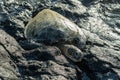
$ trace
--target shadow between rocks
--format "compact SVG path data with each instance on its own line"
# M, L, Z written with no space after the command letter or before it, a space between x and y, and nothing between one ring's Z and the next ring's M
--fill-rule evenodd
M86 55L84 59L80 62L77 62L76 65L81 69L83 73L82 74L84 74L85 72L86 76L90 77L89 78L89 79L86 79L88 80L91 79L89 80L109 80L107 79L116 80L120 80L120 78L118 74L112 69L113 67L110 63L103 61L102 61L95 56L91 54L87 55ZM82 76L83 78L85 75ZM84 78L83 80L85 80Z

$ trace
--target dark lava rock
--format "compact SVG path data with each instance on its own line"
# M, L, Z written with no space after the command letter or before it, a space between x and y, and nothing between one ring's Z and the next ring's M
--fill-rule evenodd
M24 52L23 55L26 60L27 61L20 61L22 62L18 65L20 69L21 76L23 80L25 79L36 80L38 79L43 80L45 79L50 80L77 80L77 70L75 65L73 65L73 63L68 60L63 56L58 48L53 46L44 46L44 45L40 47L35 49L29 50Z
M18 40L24 37L23 33L24 29L25 23L29 21L28 20L31 18L31 14L32 8L30 4L24 2L20 3L17 2L13 0L3 0L3 3L1 0L0 7L0 24L4 26L5 27L2 27L5 31L14 37Z
M44 79L51 80L120 80L120 1L118 0L25 0L27 1L21 0L0 0L0 79L3 80L46 80ZM48 8L53 10L61 14L76 23L84 32L87 38L86 45L84 49L83 50L86 56L85 57L81 62L76 63L72 62L60 53L60 51L57 47L53 46L46 46L42 45L38 48L32 49L32 45L27 44L24 44L25 45L21 47L21 41L23 45L25 38L23 32L25 26L29 20L37 14L37 13L46 8ZM23 50L26 49L25 46L26 45L28 50Z

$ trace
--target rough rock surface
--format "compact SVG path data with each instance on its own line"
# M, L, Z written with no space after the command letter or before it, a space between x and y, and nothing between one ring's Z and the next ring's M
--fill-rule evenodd
M120 1L118 0L24 0L0 0L0 79L3 80L119 80L120 78ZM31 18L35 16L37 13L46 8L48 8L53 10L61 14L69 19L75 23L83 30L85 35L86 35L87 39L85 48L82 50L85 54L86 55L82 61L77 63L75 63L63 56L58 48L54 46L48 46L42 45L38 48L32 49L28 47L32 47L29 45L25 44L24 40L25 40L23 33L25 26ZM29 48L29 51L28 49L27 51L25 47Z
M22 56L21 51L22 49L19 45L14 38L11 37L11 36L1 29L0 30L0 79L3 80L15 80L20 78L18 78L20 75L17 65L14 63L16 63L20 60L18 59L22 60Z

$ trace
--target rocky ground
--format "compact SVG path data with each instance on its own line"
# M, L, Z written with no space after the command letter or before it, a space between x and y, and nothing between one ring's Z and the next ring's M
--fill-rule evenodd
M120 0L0 0L0 80L120 80ZM65 57L65 56L60 54L60 50L58 47L54 46L46 46L41 44L41 46L32 50L32 45L26 46L25 42L23 43L24 40L26 40L24 36L24 31L25 27L29 20L33 17L40 11L47 8L48 8L57 12L61 14L69 19L75 23L83 30L85 35L86 35L87 39L85 47L83 50L85 55L81 62L76 62L78 63L73 62Z

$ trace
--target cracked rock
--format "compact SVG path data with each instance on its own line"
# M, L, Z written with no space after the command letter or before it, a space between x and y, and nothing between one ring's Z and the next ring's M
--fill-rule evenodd
M0 79L3 80L43 80L47 79L48 80L110 80L120 80L120 26L120 0L25 0L27 1L21 0L0 0ZM83 30L85 35L86 35L87 39L85 47L82 51L84 52L85 56L82 60L83 61L75 63L68 59L63 55L61 54L59 49L55 46L46 46L42 45L38 47L37 45L33 50L34 45L26 44L26 42L24 36L24 29L29 20L35 16L38 12L46 8L51 9L57 12L66 17L75 23Z

